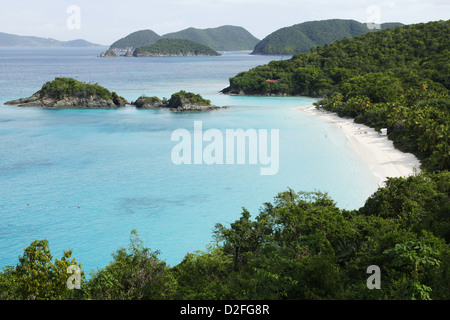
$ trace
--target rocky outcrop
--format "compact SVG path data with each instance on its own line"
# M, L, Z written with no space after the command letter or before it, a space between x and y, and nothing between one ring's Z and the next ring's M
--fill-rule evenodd
M160 108L164 107L164 103L157 97L149 97L141 96L143 97L139 97L136 101L132 102L131 103L131 104L136 106L136 108L141 109L151 109Z
M150 109L161 108L176 112L196 112L216 110L228 107L223 107L214 105L208 100L204 99L199 95L183 91L180 92L173 94L169 100L161 100L157 97L141 97L131 104L136 106L136 108L143 109Z
M170 110L179 112L186 111L208 111L218 109L222 107L211 104L209 100L205 100L198 95L195 95L191 93L180 91L179 93L173 94L165 107L170 108ZM193 99L194 96L198 99Z
M219 107L221 106L211 105L203 105L192 103L183 103L182 105L175 107L167 107L169 106L165 107L168 108L172 111L181 112L191 112L208 111L220 109L227 108L227 106Z
M56 78L54 81L46 83L40 90L29 97L8 101L4 105L16 105L20 107L28 107L59 108L89 108L93 109L104 108L112 108L123 107L129 103L124 98L119 96L114 92L110 92L106 89L98 85L88 84L69 78Z
M235 95L242 95L246 94L242 90L234 88L233 88L230 86L229 86L220 91L220 92L224 94Z
M107 50L106 52L102 52L100 55L100 57L117 57L117 55L115 51L111 49Z
M7 105L17 105L23 107L28 107L26 106L33 107L44 107L44 103L41 99L39 92L38 92L27 98L22 98L5 102L4 104Z
M127 50L125 54L119 55L122 57L133 57L133 53L131 51Z
M211 54L209 54L196 52L192 52L172 53L159 53L143 52L137 53L136 50L133 54L133 56L138 57L175 57L194 56L215 56Z
M32 107L55 108L53 109L62 108L89 108L93 109L108 108L115 108L124 106L128 104L126 100L120 97L116 99L106 99L98 97L93 96L87 97L70 97L66 96L60 99L57 99L49 97L41 97L38 91L37 93L27 98L23 98L6 102L5 105L16 105L20 107Z

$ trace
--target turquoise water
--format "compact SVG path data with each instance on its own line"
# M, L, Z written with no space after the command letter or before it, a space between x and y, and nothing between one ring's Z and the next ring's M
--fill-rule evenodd
M75 257L87 272L102 267L111 261L111 255L116 249L128 246L131 229L136 229L146 246L161 252L160 258L172 266L181 261L187 251L204 250L211 239L215 223L228 224L239 218L243 206L256 216L261 205L289 187L299 191L327 191L341 208L358 208L377 187L376 179L346 143L346 138L331 126L294 109L310 105L315 99L296 97L243 97L222 95L218 92L228 84L228 78L239 72L280 57L252 56L245 52L229 52L220 57L152 58L98 58L99 49L0 49L0 267L16 264L25 247L37 239L48 239L54 257L61 257L63 250L72 249ZM49 110L1 105L7 100L31 95L45 82L57 76L68 76L102 85L131 101L142 95L166 97L179 90L195 91L218 105L230 105L228 109L205 113L172 113L161 110L136 110L133 106L115 110ZM202 121L203 129L279 129L280 149L278 174L269 176L260 175L260 165L174 165L171 160L171 150L177 143L170 140L172 132L182 127L193 133L194 121Z

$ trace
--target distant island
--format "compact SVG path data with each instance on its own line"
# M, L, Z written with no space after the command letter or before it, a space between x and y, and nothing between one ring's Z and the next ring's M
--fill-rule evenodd
M140 47L133 50L133 52L130 51L132 47L128 47L126 53L119 55L122 57L157 57L180 56L220 56L220 54L208 46L190 40L180 39L169 39L161 38L153 44ZM108 49L107 51L100 54L100 57L117 57L119 56L114 49Z
M187 92L182 90L176 93L172 94L169 100L165 99L161 99L155 96L151 97L141 96L136 101L131 103L139 109L149 109L166 108L172 111L183 112L187 112L208 111L217 109L226 108L213 105L210 100L205 99L198 94Z
M111 92L105 88L97 84L84 83L71 78L55 78L55 80L45 83L40 90L33 94L31 97L8 101L4 105L17 105L20 107L36 107L51 108L55 109L60 108L111 108L122 107L129 103L123 97L119 97L116 92Z
M232 51L253 50L254 46L259 42L259 39L255 37L248 31L242 27L227 25L215 28L199 29L193 27L173 33L165 34L162 38L179 39L185 39L194 41L208 46L217 51Z
M132 33L114 42L109 49L116 51L133 51L137 48L154 44L159 40L164 38L169 39L181 39L190 40L207 46L217 51L227 51L252 50L259 40L242 27L226 25L215 28L200 29L194 28L189 28L176 32L171 33L161 36L150 30L140 30Z
M138 57L166 56L220 56L220 54L214 50L207 46L190 40L180 39L160 39L155 43L151 45L140 47L134 50L133 56Z
M110 46L108 51L101 54L102 57L109 57L118 56L117 52L125 52L120 56L131 56L133 52L139 48L151 46L163 39L181 39L193 41L211 48L216 51L230 51L251 50L253 55L292 55L307 52L313 47L332 43L332 42L380 30L402 26L402 23L393 22L380 24L379 29L372 29L366 24L354 20L336 19L328 19L330 20L312 21L304 22L277 30L260 40L255 37L243 27L227 25L214 28L199 29L191 27L183 30L166 34L161 36L149 29L136 31L116 41Z
M329 44L335 41L360 35L370 32L377 31L379 29L370 29L366 23L361 23L354 20L330 19L331 20L313 21L305 22L288 27L282 28L272 33L255 45L252 54L257 55L292 55L307 52L314 46ZM384 29L401 26L401 23L385 23L380 25L380 29Z
M151 30L141 30L132 33L123 38L116 41L109 47L109 50L114 51L132 51L137 48L144 46L154 44L162 37Z
M396 148L415 155L422 161L422 166L431 172L443 169L447 170L450 166L450 141L448 137L450 111L449 43L450 20L402 26L369 33L337 41L333 43L312 48L309 52L295 55L289 60L272 61L265 65L261 65L230 78L230 86L221 91L227 94L309 96L322 98L315 104L318 108L352 118L357 122L380 130L385 127Z
M74 40L70 41L61 41L49 38L45 38L32 36L22 36L16 35L0 32L0 47L100 47L101 45L89 42L85 40L81 39Z

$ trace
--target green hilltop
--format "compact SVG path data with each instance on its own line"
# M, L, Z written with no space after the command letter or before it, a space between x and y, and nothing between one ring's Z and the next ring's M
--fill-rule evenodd
M140 47L134 50L133 55L137 57L142 56L217 56L221 55L209 47L199 43L193 41L182 39L163 39L165 38L159 40L155 43L151 45Z
M450 31L450 20L405 26L367 33L363 35L312 48L311 52L295 55L290 60L274 61L241 73L230 79L230 86L222 91L225 93L271 95L301 95L323 97L319 104L322 108L335 112L340 115L353 117L358 122L377 128L388 128L389 137L398 149L415 154L422 162L423 167L432 170L450 168L450 100L449 96L450 84L450 39L448 35Z
M111 45L110 49L121 51L132 51L137 48L153 44L161 38L174 39L182 39L189 40L208 46L215 50L225 51L244 50L252 50L259 40L252 35L245 29L241 27L227 25L215 28L200 29L190 28L160 36L151 30L142 30L134 32L121 39L118 40Z
M331 19L320 21L311 21L298 24L288 27L282 28L272 33L259 42L255 47L252 54L265 55L291 55L306 52L312 47L327 44L348 37L352 37L376 30L368 28L367 24L358 22L354 20ZM400 26L400 23L386 23L379 26L383 29Z
M153 44L161 38L160 36L151 30L142 30L131 33L127 36L116 41L110 46L110 49L115 50L123 51L127 50L131 51L139 47Z
M116 92L111 92L107 89L97 84L81 82L72 78L57 77L53 81L49 81L44 84L39 91L27 98L22 98L5 102L5 105L17 105L22 107L33 106L49 108L103 108L120 107L124 106L128 103L124 98L119 96Z
M163 38L180 39L185 39L194 41L208 46L215 50L224 51L253 50L251 49L260 41L245 29L241 27L227 25L215 28L200 29L194 28L190 28L176 32L164 35Z

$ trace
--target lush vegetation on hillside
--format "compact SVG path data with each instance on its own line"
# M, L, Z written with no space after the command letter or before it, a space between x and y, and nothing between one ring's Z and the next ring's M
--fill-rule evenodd
M123 50L132 50L136 48L152 44L159 40L161 37L157 34L151 30L141 30L132 33L123 38L116 41L110 46L110 49Z
M259 40L242 27L232 26L220 26L222 27L204 29L190 28L176 32L164 35L163 38L180 39L186 39L200 43L219 51L248 50L252 50Z
M41 97L48 97L56 99L61 99L65 97L70 97L87 98L93 96L105 99L113 99L117 98L117 94L115 92L111 92L107 89L97 84L85 83L79 81L72 78L55 78L55 80L47 82L43 85L39 92Z
M204 99L201 95L190 92L187 92L182 90L178 92L171 95L171 97L168 101L168 106L171 107L177 107L181 105L183 103L189 103L201 105L210 105L211 101L207 99Z
M161 99L155 96L151 97L143 96L139 97L136 101L131 103L138 108L177 108L182 107L186 105L207 106L211 106L211 100L205 99L200 95L182 90L171 95L170 99L165 98Z
M158 258L158 253L143 245L136 231L132 232L129 247L118 249L107 266L92 272L88 281L83 271L79 274L80 289L68 289L66 280L69 276L66 271L68 265L83 266L72 255L71 251L64 252L63 257L53 262L46 240L36 241L26 248L17 265L5 267L0 274L0 299L215 299L392 299L405 300L450 299L450 175L448 171L434 174L421 174L407 178L392 178L366 201L362 209L350 211L342 210L324 193L296 193L290 190L280 193L272 203L265 203L256 217L252 219L250 212L244 209L240 218L228 226L217 224L214 232L215 240L207 251L188 253L178 265L169 266ZM381 289L367 288L368 267L374 265L381 269Z
M369 29L366 24L352 20L330 19L332 20L315 21L311 21L298 24L280 29L272 33L259 42L255 47L252 54L275 55L290 55L307 52L314 46L328 44L338 40L364 34L377 29ZM399 23L386 23L379 26L383 29L402 25Z
M170 56L201 55L216 56L221 55L209 47L204 45L190 40L180 39L160 39L155 43L151 45L138 48L134 50L133 55L136 56Z
M230 87L223 92L250 94L279 94L317 96L324 98L318 104L323 108L337 113L342 116L354 117L356 121L377 128L388 128L389 138L393 140L397 148L417 155L423 162L423 167L432 170L450 168L450 100L449 96L450 82L450 21L439 21L423 24L411 25L369 33L359 36L312 48L310 52L293 56L291 60L275 61L239 74L230 79ZM275 79L279 82L267 82L266 79Z

